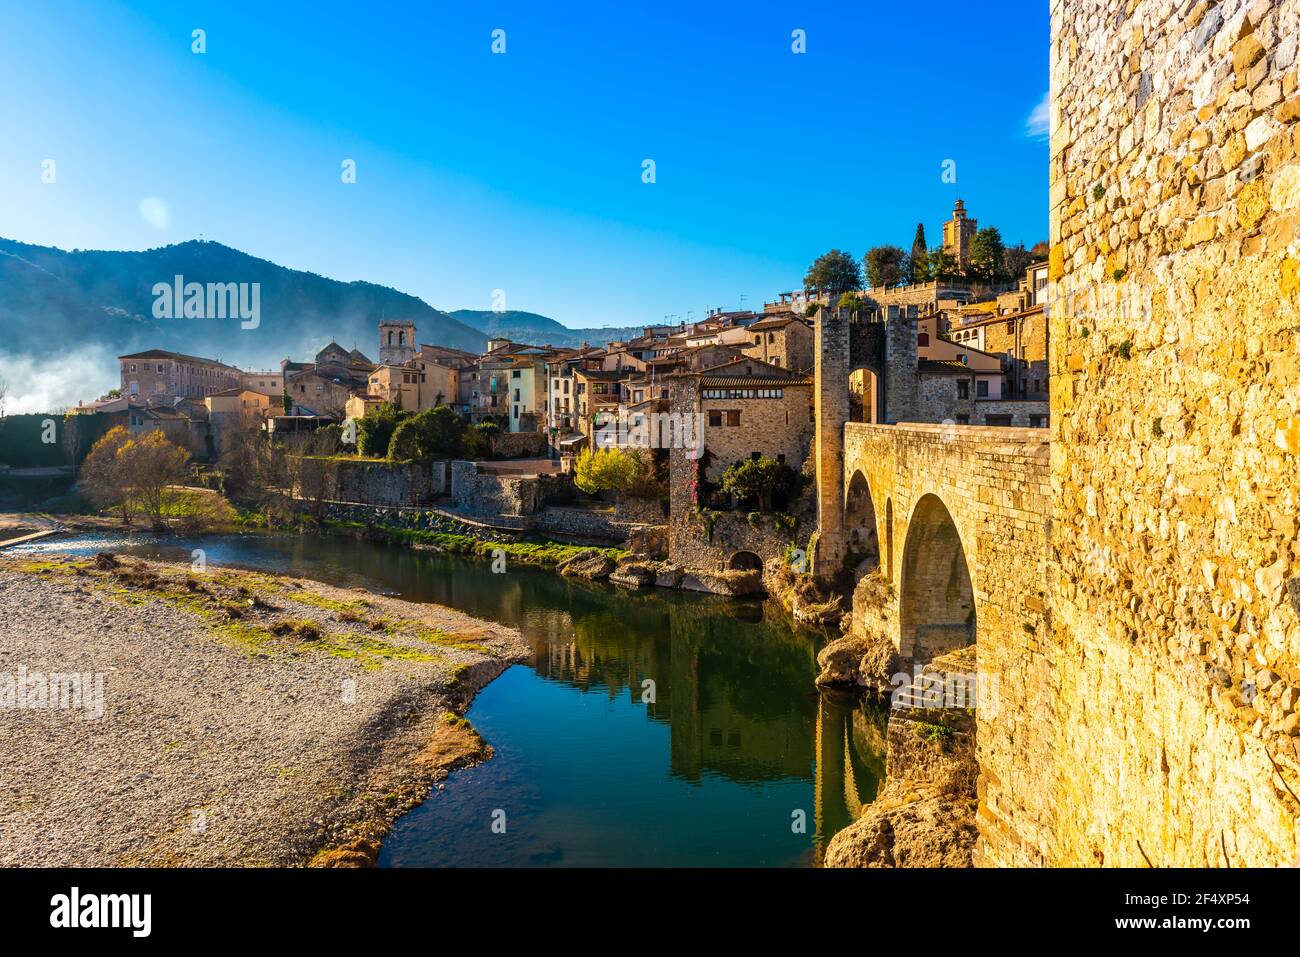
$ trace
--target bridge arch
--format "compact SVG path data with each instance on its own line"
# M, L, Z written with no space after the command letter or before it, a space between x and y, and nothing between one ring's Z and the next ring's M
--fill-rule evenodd
M763 571L763 562L759 555L751 551L740 550L734 553L726 559L726 568L730 570L747 571Z
M844 523L847 550L854 568L863 567L865 573L879 569L881 558L879 544L878 521L869 483L862 471L855 471L849 483L845 500Z
M901 565L899 615L900 653L923 664L937 656L975 643L977 631L974 593L964 546L956 524L942 500L932 492L919 498L908 524Z

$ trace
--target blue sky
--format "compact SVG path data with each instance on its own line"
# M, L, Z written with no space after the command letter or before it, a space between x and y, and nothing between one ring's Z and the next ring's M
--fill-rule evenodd
M1048 86L1048 9L1045 3L972 4L760 3L707 4L59 3L12 5L0 34L0 81L7 91L0 149L0 236L66 248L142 249L204 236L293 268L392 285L443 309L491 307L493 290L504 289L508 308L541 312L572 326L629 325L757 302L799 284L810 260L833 245L857 254L884 241L908 247L920 219L933 246L958 194L983 225L998 225L1008 243L1046 239L1048 175L1046 141L1028 125ZM191 53L191 30L206 31L207 53ZM491 53L492 30L505 29L506 54ZM356 160L357 183L341 183L343 160ZM57 182L41 184L42 161L55 160ZM790 51L794 29L806 30L806 54ZM956 161L957 185L940 179L946 159ZM644 159L655 160L656 183L641 182Z

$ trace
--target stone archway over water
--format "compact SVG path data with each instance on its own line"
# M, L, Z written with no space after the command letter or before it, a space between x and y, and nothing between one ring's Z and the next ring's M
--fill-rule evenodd
M918 502L908 526L900 577L901 588L899 609L900 653L923 664L940 655L976 643L976 615L973 589L964 548L956 526L946 506L936 495L926 494Z
M877 517L868 482L862 472L858 471L853 474L846 494L844 520L847 553L854 568L862 567L867 572L879 568L881 560Z

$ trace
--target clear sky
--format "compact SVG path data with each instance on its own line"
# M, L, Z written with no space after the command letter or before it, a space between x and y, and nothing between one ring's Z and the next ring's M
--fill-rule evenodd
M491 308L494 289L505 290L507 308L541 312L571 326L629 325L758 302L799 284L810 260L833 246L856 254L885 241L909 248L919 219L933 246L958 194L983 225L998 225L1007 243L1046 240L1048 171L1041 107L1048 85L1048 7L1037 2L817 3L423 3L61 2L6 4L0 36L0 82L5 92L0 143L0 236L64 248L138 249L204 236L278 263L344 280L368 279L420 296L437 308ZM956 161L957 185L941 181L944 160ZM806 31L806 54L791 52L795 29ZM356 183L340 181L345 159L356 161ZM206 53L191 52L194 29L206 32ZM494 29L505 30L506 53L491 52ZM55 183L41 183L42 162L55 160ZM641 182L645 159L654 160L656 183Z

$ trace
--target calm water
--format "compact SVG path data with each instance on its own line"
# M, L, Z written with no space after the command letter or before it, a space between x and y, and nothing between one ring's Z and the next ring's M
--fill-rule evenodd
M381 866L501 865L656 866L708 865L783 866L816 864L829 837L852 820L883 777L883 716L868 709L819 697L813 684L821 635L791 629L769 605L659 589L629 591L612 585L577 582L519 565L495 576L487 563L352 540L244 534L191 540L89 536L36 543L26 551L113 551L188 561L191 548L203 547L209 562L279 572L441 604L519 628L533 647L529 662L511 668L481 692L466 716L497 751L491 762L449 776L445 787L398 822L382 848Z

